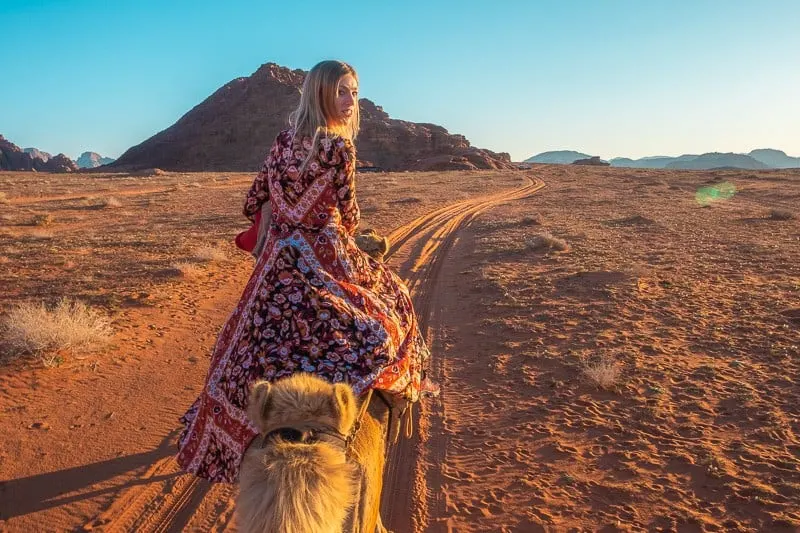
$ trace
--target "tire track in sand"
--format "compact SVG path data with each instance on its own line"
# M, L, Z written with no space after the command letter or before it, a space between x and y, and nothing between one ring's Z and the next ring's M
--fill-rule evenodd
M85 526L84 530L151 532L155 533L184 531L209 532L229 531L233 525L235 486L212 484L189 475L183 475L173 457L167 457L157 462L135 480L133 486L120 493L107 508ZM398 273L408 282L422 330L429 343L442 318L434 312L438 278L444 258L458 238L457 232L484 210L499 203L524 198L544 187L544 182L526 177L528 183L521 188L454 203L426 214L394 230L389 236L391 245L389 257L404 251ZM413 439L401 440L390 452L386 467L382 505L383 524L396 533L426 530L429 505L444 505L427 488L442 485L434 468L429 471L427 465L440 463L444 453L444 445L431 449L425 444L430 435L441 434L442 397L421 407L421 419L416 421ZM432 367L433 379L441 380L443 361L434 353Z
M406 280L411 291L422 331L432 350L431 374L434 380L442 382L444 361L436 351L434 332L441 327L442 322L436 304L440 272L446 256L458 238L458 231L466 226L485 210L498 204L528 197L544 187L544 182L527 176L528 183L521 188L454 204L428 214L394 231L390 236L390 240L410 248L408 256L399 268L400 275ZM414 436L410 439L401 440L390 451L386 466L381 509L384 525L396 533L427 531L428 523L428 510L430 506L445 507L440 493L429 490L441 486L440 472L427 466L441 464L446 448L444 441L432 447L431 435L443 435L442 423L443 403L446 392L444 387L440 397L421 404L419 420L415 421ZM397 251L393 245L391 252Z

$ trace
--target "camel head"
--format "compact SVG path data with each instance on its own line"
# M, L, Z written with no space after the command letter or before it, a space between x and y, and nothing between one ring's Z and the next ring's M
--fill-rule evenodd
M297 374L271 383L262 380L251 387L247 414L265 438L256 439L246 452L240 471L240 487L237 503L239 531L245 533L281 532L286 533L333 533L342 531L342 525L354 504L359 485L359 467L347 458L346 436L350 434L356 419L356 401L351 388L345 384L332 384L311 374Z
M343 435L349 435L356 418L356 400L350 386L342 383L332 384L311 374L298 373L272 383L265 381L256 382L251 389L248 407L248 416L264 436L279 428L291 428L301 432L321 428L334 430Z

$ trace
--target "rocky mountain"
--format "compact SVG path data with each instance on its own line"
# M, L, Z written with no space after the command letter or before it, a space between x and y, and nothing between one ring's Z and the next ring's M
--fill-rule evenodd
M169 127L130 149L111 165L111 169L130 170L145 168L159 168L167 170L235 170L252 171L258 169L278 132L287 126L287 117L297 104L305 72L301 70L291 70L273 63L266 63L250 76L235 79L223 86ZM509 155L473 148L465 137L451 134L441 126L392 119L381 107L366 99L361 99L361 131L356 143L359 161L369 162L369 166L390 170L445 168L512 168Z
M34 157L0 135L0 170L10 170L60 172L68 172L75 171L79 168L72 160L63 154L59 154L44 161L39 157Z
M93 168L112 163L116 160L112 158L103 157L99 154L87 151L80 155L76 163L79 168Z
M524 163L566 164L570 164L577 160L591 158L590 155L574 151L551 151L540 153L525 160Z
M24 148L23 151L29 154L34 158L38 158L45 162L46 162L53 156L46 152L41 151L36 148L30 148Z
M793 157L789 156L784 152L780 150L770 149L756 149L747 154L752 158L773 168L800 168L800 157Z

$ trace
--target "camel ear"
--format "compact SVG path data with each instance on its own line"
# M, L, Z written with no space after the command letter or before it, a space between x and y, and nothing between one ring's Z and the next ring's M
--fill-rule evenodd
M354 422L355 416L355 398L351 387L344 383L334 383L333 409L339 419L340 429L344 432L348 431Z
M247 412L249 418L260 430L264 430L265 424L272 402L272 396L271 392L272 386L270 382L266 381L257 381L251 388L248 405Z

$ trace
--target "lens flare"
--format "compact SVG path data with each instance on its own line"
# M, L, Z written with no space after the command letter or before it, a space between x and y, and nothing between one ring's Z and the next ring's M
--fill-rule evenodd
M736 193L736 189L735 185L729 182L724 182L710 186L703 187L697 190L695 197L697 203L703 206L708 206L715 202L720 201L727 200L733 197Z

